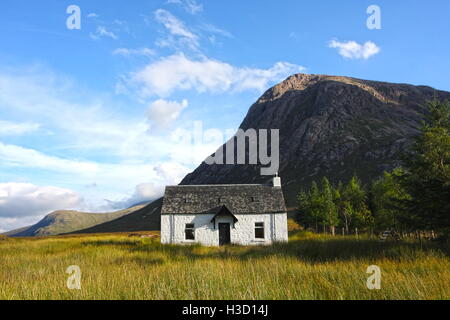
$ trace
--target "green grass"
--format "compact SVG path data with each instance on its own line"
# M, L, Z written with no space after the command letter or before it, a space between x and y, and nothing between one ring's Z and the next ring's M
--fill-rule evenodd
M448 299L450 295L450 268L448 247L432 243L394 242L380 243L375 240L320 236L304 232L296 232L288 244L280 244L268 247L232 247L210 248L199 246L162 246L157 238L130 237L126 234L76 236L24 239L0 239L0 299ZM68 290L65 284L69 275L64 272L69 265L79 265L82 272L82 290ZM378 265L382 271L382 290L368 290L366 286L367 277L366 270L369 265Z

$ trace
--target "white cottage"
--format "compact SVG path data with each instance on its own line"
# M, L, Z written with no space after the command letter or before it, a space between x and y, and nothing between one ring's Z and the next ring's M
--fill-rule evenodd
M279 177L275 177L272 184L268 185L255 184L239 185L224 185L170 186L166 187L161 213L161 242L165 244L191 244L198 243L208 246L216 246L229 244L250 245L265 245L277 242L288 242L287 212L281 187L281 181Z

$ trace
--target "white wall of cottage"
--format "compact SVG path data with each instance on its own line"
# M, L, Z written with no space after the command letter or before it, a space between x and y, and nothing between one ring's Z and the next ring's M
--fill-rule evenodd
M234 223L234 229L232 217L218 217L216 220L216 228L211 221L214 216L213 214L185 215L161 215L161 242L164 244L192 244L197 243L208 246L219 246L219 236L218 223L230 223L231 227L231 243L242 245L268 245L275 242L288 242L287 213L278 213L276 214L246 214L236 215L238 222ZM264 222L265 239L255 239L255 222ZM186 224L194 224L195 228L195 240L185 240L185 230Z

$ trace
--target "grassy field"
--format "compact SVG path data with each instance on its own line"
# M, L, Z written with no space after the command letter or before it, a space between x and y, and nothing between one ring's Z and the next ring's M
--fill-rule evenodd
M170 246L160 246L158 237L144 238L122 234L59 237L24 239L0 239L0 299L450 299L450 275L449 248L434 243L382 242L351 238L318 236L303 232L298 232L290 237L290 243L254 248L233 246L218 248ZM69 275L64 272L71 265L78 265L82 270L81 290L69 290L65 284ZM381 290L368 290L366 285L368 265L378 265L382 272Z

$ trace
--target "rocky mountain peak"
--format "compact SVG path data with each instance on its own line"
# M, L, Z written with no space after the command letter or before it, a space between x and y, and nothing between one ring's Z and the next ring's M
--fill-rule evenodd
M340 76L303 74L295 74L266 91L251 107L240 127L244 129L280 129L280 171L288 204L294 204L297 192L313 180L319 180L323 176L329 177L332 181L345 180L356 174L367 182L400 164L401 154L408 149L421 124L423 105L431 99L450 100L450 93L423 86L372 81ZM181 184L261 183L266 181L268 177L260 176L260 166L242 165L209 165L202 163L194 172L185 177Z
M398 104L399 102L395 97L402 96L400 95L406 91L401 89L412 85L385 83L387 82L380 82L364 80L343 76L323 75L307 74L299 73L291 76L282 82L267 90L257 102L258 103L262 103L275 100L283 96L288 92L297 91L302 91L311 87L319 83L328 85L328 87L339 87L339 85L350 85L360 88L381 101L389 103ZM397 93L391 92L391 96L387 96L376 88L380 85L382 85L391 89L397 89ZM433 90L433 89L428 87L428 89Z

